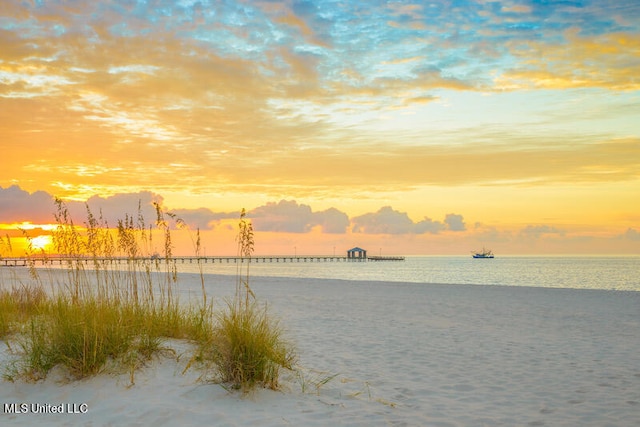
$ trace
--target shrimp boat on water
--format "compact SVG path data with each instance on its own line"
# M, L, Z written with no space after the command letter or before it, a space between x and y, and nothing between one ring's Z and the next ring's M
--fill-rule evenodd
M494 255L492 251L487 249L483 248L481 252L476 252L472 253L472 257L475 258L494 258Z

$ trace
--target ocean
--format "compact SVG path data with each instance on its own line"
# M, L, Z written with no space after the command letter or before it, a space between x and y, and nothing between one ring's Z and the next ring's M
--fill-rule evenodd
M350 262L305 262L301 259L293 262L250 263L250 275L255 276L308 278L421 283L489 285L500 286L524 286L535 287L640 291L640 256L507 256L490 259L474 259L469 256L409 256L404 261ZM231 263L207 263L202 265L204 274L215 274L232 275L236 274L238 265ZM178 272L198 272L197 264L178 263Z

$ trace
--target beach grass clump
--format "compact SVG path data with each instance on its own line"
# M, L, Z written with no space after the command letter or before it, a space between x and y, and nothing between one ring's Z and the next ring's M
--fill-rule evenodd
M46 300L46 296L40 287L22 285L14 286L10 289L0 289L0 339L4 339L17 331L19 325L23 323L30 318L37 314Z
M44 378L52 368L58 365L65 366L73 378L81 378L98 373L109 358L117 358L130 347L133 336L130 313L122 305L111 303L95 298L85 297L80 301L61 294L51 297L42 307L37 316L32 316L23 330L21 338L21 346L25 355L22 365L23 374L30 379Z
M20 367L21 376L35 380L43 378L56 366L63 366L72 378L78 379L101 373L107 365L132 371L161 350L163 340L171 338L199 341L205 336L203 320L178 307L158 310L151 306L89 298L78 302L60 295L41 307L38 315L32 316L22 330L21 341L24 357Z
M13 316L15 315L14 310L15 305L11 299L9 292L2 290L4 291L0 291L0 339L4 339L8 335L11 333L11 321Z
M62 296L52 300L42 315L32 318L29 323L29 328L25 332L23 348L27 356L23 368L26 376L33 379L44 378L54 366L63 365L74 378L81 378L98 373L109 358L117 358L130 349L134 335L134 331L129 324L130 319L123 307L106 304L96 299L85 299L80 304Z
M278 389L280 372L281 368L292 369L295 359L295 354L292 347L283 337L283 330L278 322L269 315L266 306L262 306L255 301L245 305L239 305L233 302L228 303L227 310L217 315L217 322L212 343L213 359L217 367L222 382L230 384L232 388L247 391L257 386L273 389Z
M175 262L172 258L168 225L158 205L158 226L165 237L164 246L165 257L160 262L149 255L151 230L147 230L142 215L138 215L137 222L128 216L112 231L101 216L95 217L87 206L87 221L84 229L75 226L64 203L56 199L57 211L55 217L58 224L52 239L64 268L58 269L56 274L51 270L36 268L33 253L26 253L29 260L29 274L35 285L14 287L12 291L0 291L0 338L15 332L23 357L15 365L11 376L37 380L43 378L56 366L63 366L74 379L99 374L108 364L132 369L161 349L162 340L169 338L191 339L206 336L204 316L213 315L205 309L197 310L200 317L193 314L196 310L182 306L173 289L176 282ZM41 275L48 272L51 289L45 293Z
M91 298L84 299L80 302L63 296L50 299L42 308L39 315L31 317L22 335L22 347L25 356L20 370L26 378L37 380L43 378L56 366L63 366L74 380L100 373L110 362L114 365L133 369L159 351L163 338L188 335L181 330L189 330L184 324L187 319L172 313L163 317L160 313L151 311L151 307Z
M245 211L243 210L240 218L238 240L238 253L239 257L235 298L227 303L226 310L216 314L216 319L211 340L208 344L208 351L204 350L215 364L220 381L228 384L234 389L248 391L258 386L274 389L279 387L280 368L292 369L296 356L293 346L285 339L280 322L269 314L266 305L258 304L249 282L249 266L254 244L252 224L245 219Z

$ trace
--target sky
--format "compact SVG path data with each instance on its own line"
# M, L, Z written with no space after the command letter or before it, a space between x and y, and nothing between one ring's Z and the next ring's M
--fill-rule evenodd
M636 0L514 1L458 0L423 2L399 1L5 1L0 3L0 234L19 240L23 229L36 236L50 234L56 196L66 201L81 225L86 203L95 212L102 211L111 224L142 207L153 220L153 201L183 218L192 230L200 229L209 254L233 254L233 235L241 208L246 209L256 231L256 254L332 254L358 245L374 253L465 255L486 245L499 254L640 254L640 49L640 4ZM178 251L189 252L189 238L176 239Z

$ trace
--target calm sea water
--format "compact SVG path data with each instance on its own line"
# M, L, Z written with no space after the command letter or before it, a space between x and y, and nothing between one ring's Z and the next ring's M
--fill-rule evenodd
M427 257L407 257L405 261L397 262L304 262L250 263L251 276L288 277L425 283L523 286L588 289L625 290L640 291L640 256L604 257L544 257L540 256L530 257L509 256L490 259L474 259L470 257L456 257L431 256ZM233 264L202 264L204 273L235 275L237 266ZM177 264L180 272L197 272L197 264Z

